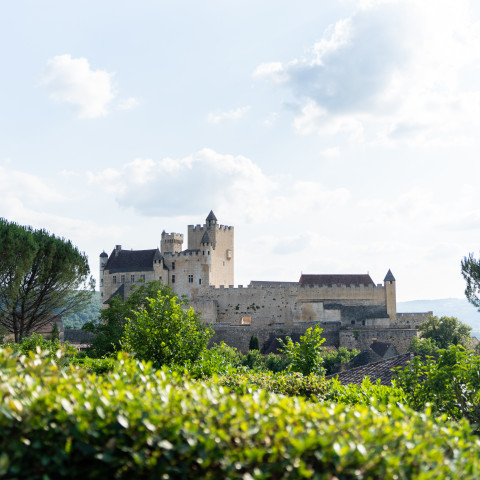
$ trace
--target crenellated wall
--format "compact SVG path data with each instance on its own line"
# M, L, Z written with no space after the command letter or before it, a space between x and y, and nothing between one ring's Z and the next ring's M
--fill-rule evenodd
M339 333L339 346L351 349L355 348L361 350L367 349L372 343L375 340L387 343L392 343L400 354L406 353L409 346L412 340L417 334L417 329L399 328L360 328L356 329L342 329Z

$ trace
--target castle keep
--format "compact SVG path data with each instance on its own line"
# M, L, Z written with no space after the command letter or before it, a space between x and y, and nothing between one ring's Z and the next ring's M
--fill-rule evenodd
M369 274L355 274L301 275L299 282L281 282L253 281L247 286L234 287L234 230L232 226L219 225L212 210L203 225L188 225L188 248L183 250L184 235L162 231L160 248L148 250L124 250L118 244L109 256L104 251L100 256L100 294L105 307L111 297L118 294L125 298L137 282L159 280L173 288L177 294L188 296L194 309L202 313L203 321L212 325L215 331L214 342L224 341L245 351L252 334L258 337L263 351L267 351L278 337L289 335L293 338L300 336L310 326L320 323L329 345L363 349L368 347L373 339L393 343L402 354L416 334L416 327L426 319L431 312L416 314L396 314L396 281L389 269L382 284L375 284Z

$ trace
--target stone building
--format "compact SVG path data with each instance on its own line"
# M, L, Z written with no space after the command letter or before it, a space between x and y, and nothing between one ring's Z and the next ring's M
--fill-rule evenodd
M431 313L396 314L396 280L389 269L382 284L375 284L369 274L339 274L301 275L298 282L253 281L247 286L234 286L234 230L233 226L219 225L215 216L211 210L204 225L189 225L187 249L183 250L184 236L179 233L161 233L160 248L148 250L124 250L118 244L109 256L104 252L100 255L100 294L105 307L111 297L119 293L124 299L137 282L159 280L173 288L177 294L188 296L193 307L202 314L203 321L212 325L215 331L215 341L223 341L246 351L252 334L258 337L263 351L271 350L272 335L300 334L313 324L321 324L328 344L363 350L374 341L391 342L402 354L417 333L416 329Z

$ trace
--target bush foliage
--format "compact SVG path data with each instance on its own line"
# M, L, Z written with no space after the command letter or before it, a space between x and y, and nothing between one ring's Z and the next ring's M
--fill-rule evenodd
M196 361L206 348L213 333L212 329L201 322L200 314L194 312L191 307L187 310L183 308L184 304L175 294L158 291L155 297L145 299L145 306L138 311L134 311L131 317L127 318L121 343L122 347L128 352L133 352L138 359L152 362L157 366L178 364L183 365L187 363Z
M155 369L150 365L121 357L112 372L99 376L71 366L69 371L61 370L48 358L14 356L11 350L0 350L0 476L10 478L48 479L61 477L76 478L121 478L244 479L368 479L406 479L449 478L476 479L480 466L480 444L467 422L452 423L434 420L429 413L417 413L405 407L391 406L384 411L365 406L322 405L295 398L283 397L261 390L248 394L231 393L224 386L185 381L184 377Z

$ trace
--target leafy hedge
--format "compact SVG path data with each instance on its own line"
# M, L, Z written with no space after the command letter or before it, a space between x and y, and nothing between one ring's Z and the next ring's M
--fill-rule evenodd
M412 479L461 478L465 480L477 478L480 467L480 442L472 435L468 423L436 423L428 413L420 414L400 405L381 412L368 406L324 405L277 395L261 390L248 394L230 394L225 387L185 381L184 377L161 370L156 371L149 365L121 357L112 372L100 376L72 367L68 370L60 369L50 358L15 356L11 350L0 350L0 477L42 479L65 477L72 478L95 478L270 479Z

